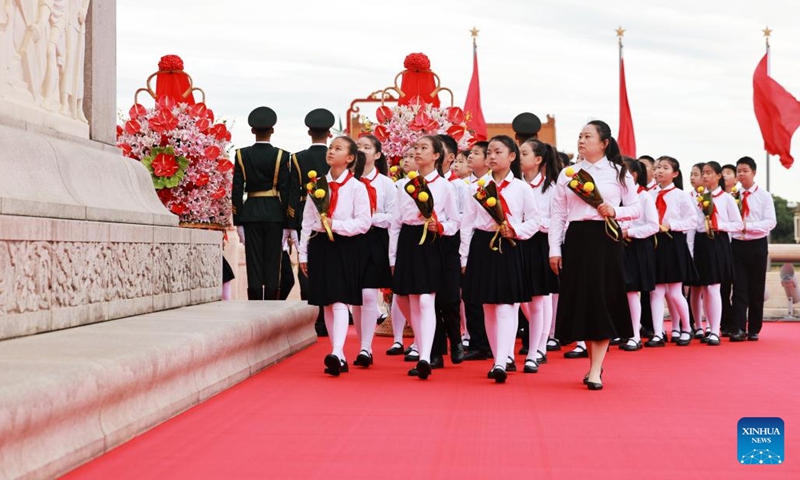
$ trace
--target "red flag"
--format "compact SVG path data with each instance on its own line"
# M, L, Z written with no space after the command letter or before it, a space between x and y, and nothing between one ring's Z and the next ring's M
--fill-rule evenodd
M473 72L466 97L464 109L467 127L474 132L472 139L474 141L486 141L488 135L486 123L482 112L480 96L479 73L477 55L477 49L474 47Z
M787 169L791 167L793 160L790 150L792 136L800 125L800 102L767 74L768 52L762 59L756 68L753 79L754 93L754 110L764 141L764 147L767 152L774 155L779 155L780 161Z
M619 126L618 143L621 153L631 157L636 158L636 147L633 123L627 93L624 65L624 60L620 56L620 93L619 97L620 101L620 121Z

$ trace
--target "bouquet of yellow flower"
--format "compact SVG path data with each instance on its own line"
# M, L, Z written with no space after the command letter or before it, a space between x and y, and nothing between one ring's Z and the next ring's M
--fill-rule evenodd
M406 175L404 170L398 165L393 165L393 166L389 168L390 177L392 181L396 182L405 177Z
M501 204L498 200L499 196L497 189L497 185L493 182L486 184L485 180L482 178L477 181L478 188L476 192L473 196L497 224L496 232L489 244L491 250L502 252L502 238L499 233L503 227L508 225L505 212ZM508 241L512 247L516 246L514 240L509 238Z
M581 170L576 173L573 167L569 167L565 170L565 174L572 179L567 183L567 187L575 193L582 200L594 208L598 208L604 201L600 193L595 187L595 183L593 177L586 170ZM615 241L619 241L621 236L621 229L617 221L611 217L605 217L606 229L607 236Z
M715 239L715 231L718 229L715 208L711 191L707 190L702 186L698 186L696 190L698 194L697 199L697 203L705 218L707 236L711 239Z
M409 181L405 186L405 190L414 201L420 213L425 220L422 236L419 245L423 245L427 237L428 227L432 218L437 221L434 206L433 197L426 180L415 171L412 171L407 174ZM439 233L441 234L442 227L439 225Z
M334 239L328 216L330 205L330 193L328 183L325 177L318 177L317 172L312 170L307 173L310 180L306 185L308 196L313 202L317 209L323 226L330 240L334 242Z

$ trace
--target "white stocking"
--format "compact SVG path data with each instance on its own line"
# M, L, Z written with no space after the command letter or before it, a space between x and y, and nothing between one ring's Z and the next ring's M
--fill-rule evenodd
M495 355L495 365L505 368L507 361L514 358L514 348L519 318L518 314L519 310L519 303L513 304L500 304L496 305L497 331L496 335L497 349L500 355Z
M691 289L690 300L691 298L691 307L696 323L696 327L702 329L702 320L704 312L703 307L703 288L694 286Z
M627 297L631 316L631 320L633 331L633 339L638 342L642 339L640 338L641 316L641 306L639 292L628 292Z
M702 291L704 298L704 306L708 321L710 324L711 332L718 336L720 333L720 326L722 310L722 302L720 290L720 284L713 284L708 286L702 287Z
M372 353L372 344L378 317L380 314L377 303L379 291L378 289L362 289L362 306L352 306L353 313L354 325L359 338L362 350Z
M329 333L329 337L332 345L332 354L345 361L343 349L347 333L349 322L348 308L346 304L338 302L324 307L324 312L325 322Z
M664 312L664 300L666 289L666 284L656 284L654 290L650 293L651 301L651 309L654 332L654 336L659 336L660 338L664 338L663 334Z
M543 306L543 319L542 334L536 348L537 351L546 352L546 347L549 336L551 336L551 327L553 323L554 311L554 305L551 296L548 295L544 297Z
M673 320L673 329L683 332L691 332L688 303L683 295L681 283L671 283L667 285L666 297L668 302L671 306L670 312Z
M484 304L483 307L485 328L488 342L496 363L501 362L500 364L505 367L506 358L498 352L497 337L497 324L498 320L497 317L496 304Z
M543 336L545 310L544 305L550 301L546 296L534 296L531 301L520 305L529 323L529 327L528 331L529 337L529 352L527 356L528 359L536 359L536 353Z
M411 312L412 328L415 328L416 343L419 349L419 359L429 362L436 328L435 293L429 293L431 294L409 295L411 308Z

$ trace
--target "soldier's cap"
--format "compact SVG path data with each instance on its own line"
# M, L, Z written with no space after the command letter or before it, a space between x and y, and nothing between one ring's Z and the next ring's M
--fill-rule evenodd
M317 108L308 113L305 118L305 124L309 129L318 130L329 130L335 123L335 119L333 113L324 108Z
M522 135L535 135L541 130L541 121L534 113L524 112L515 117L512 123L512 128L515 133Z
M268 129L273 127L277 121L276 113L270 107L262 106L255 109L249 114L248 121L249 125L253 128L260 129Z

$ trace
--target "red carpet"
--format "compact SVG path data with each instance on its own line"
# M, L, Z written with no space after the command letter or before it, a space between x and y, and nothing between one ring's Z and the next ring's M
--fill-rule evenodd
M375 338L375 365L366 371L355 367L337 379L323 375L323 356L330 351L328 339L323 337L316 345L196 407L69 474L66 478L84 479L199 478L327 479L536 478L690 478L705 479L800 478L800 397L798 367L800 356L800 323L766 323L760 341L709 347L694 341L689 347L673 346L628 353L613 348L606 360L603 391L589 392L581 382L589 360L567 360L554 351L538 374L521 374L522 358L516 358L521 372L510 375L507 383L500 386L485 378L490 362L469 362L435 371L427 382L405 376L412 364L383 354L392 341L385 337ZM775 466L753 466L737 464L737 421L747 417L781 417L785 423L785 463ZM356 357L358 346L352 328L346 351L350 363Z

